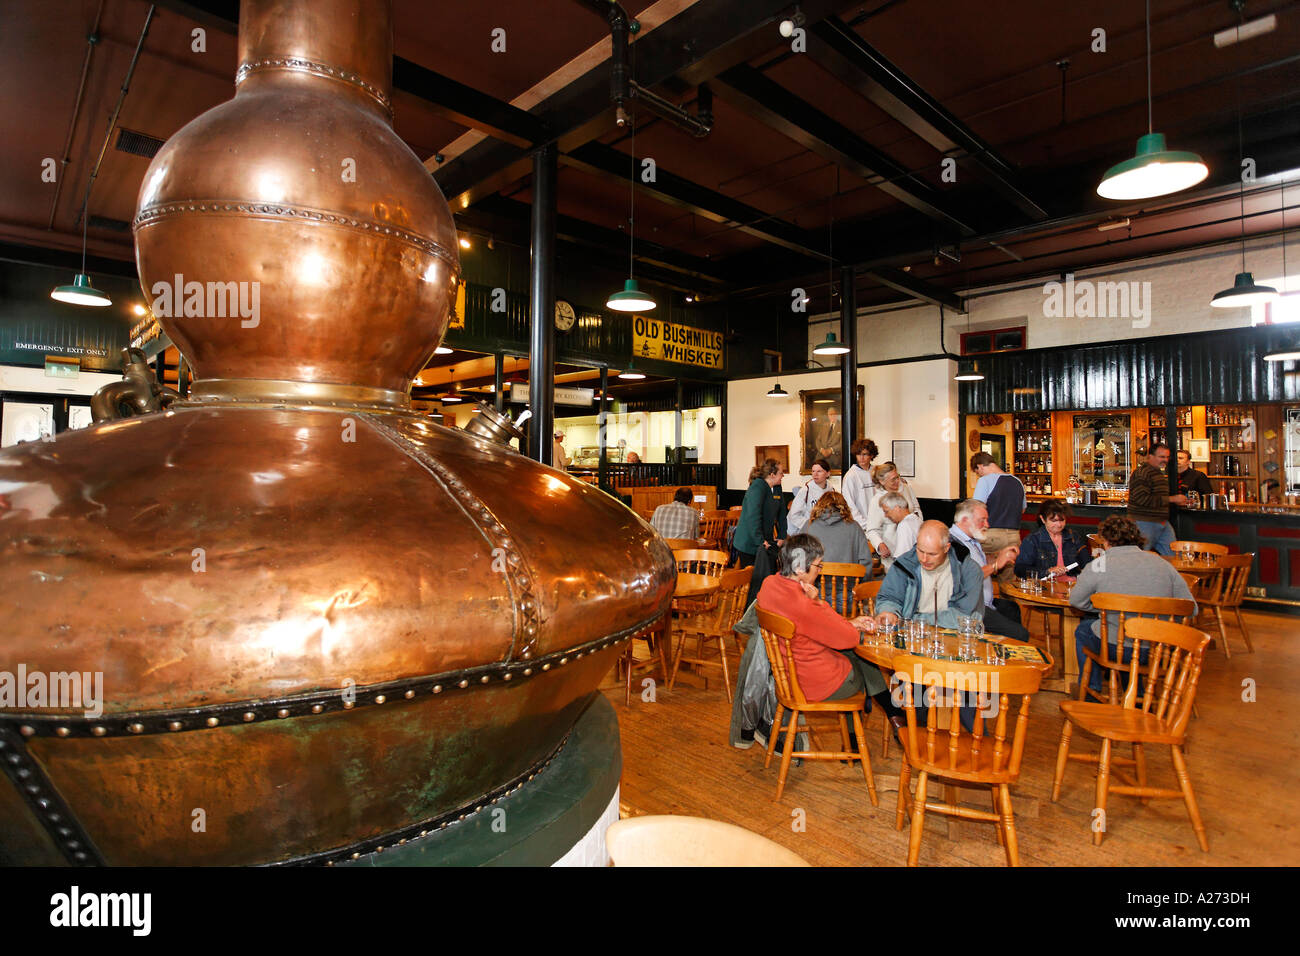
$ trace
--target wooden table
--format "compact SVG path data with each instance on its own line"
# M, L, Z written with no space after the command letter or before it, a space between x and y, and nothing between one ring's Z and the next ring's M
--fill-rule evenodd
M1221 574L1222 570L1217 563L1217 556L1211 556L1209 561L1200 560L1189 563L1180 562L1180 555L1160 556L1168 562L1177 572L1194 575L1197 579L1197 587L1192 589L1194 599L1200 590L1213 591L1217 584L1216 578ZM1198 600L1197 622L1201 620L1206 611ZM1208 648L1215 648L1218 640L1212 635Z
M858 655L881 668L882 672L894 670L893 663L896 658L922 656L906 649L875 644L872 635L868 635L866 644L860 645L854 650ZM886 772L873 772L878 792L898 791L900 781L899 775ZM1038 803L1036 798L1016 794L1016 814L1036 818L1038 814ZM1004 667L1033 667L1049 673L1055 664L1049 652L1036 648L1044 659L1033 664L1010 660ZM1027 643L998 635L984 634L983 641L1013 646L1034 647ZM960 642L959 636L954 631L942 630L946 650L955 652ZM948 817L948 837L952 840L960 839L960 818ZM952 785L944 785L945 800L951 804L957 804L959 787Z
M1000 584L1002 596L1015 601L1021 611L1022 619L1027 620L1027 610L1036 609L1062 612L1061 640L1062 648L1062 676L1055 678L1044 678L1040 686L1042 690L1062 692L1070 696L1074 693L1078 678L1077 654L1072 653L1073 630L1065 626L1065 618L1069 616L1077 618L1083 616L1069 604L1071 586L1067 583L1053 581L1044 583L1040 594L1032 594L1013 584ZM1050 653L1050 633L1045 620L1045 642Z
M694 598L705 597L718 591L722 578L701 574L678 572L675 590L673 595L674 599L681 598Z

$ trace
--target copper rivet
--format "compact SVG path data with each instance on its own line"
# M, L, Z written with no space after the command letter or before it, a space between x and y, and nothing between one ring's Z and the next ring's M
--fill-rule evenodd
M138 734L143 732L144 728L142 724L138 723L135 723L128 725L128 731L132 733Z
M351 855L351 859L359 859L360 855L360 853L359 852L355 852Z
M287 718L290 714L290 710L286 708L282 708L277 711L277 717L282 718Z
M386 702L386 696L381 694L375 697L375 704L382 704Z
M532 668L525 668L523 672L524 676L531 676L532 672Z
M441 693L443 689L441 684L433 686L433 693L437 694Z
M343 705L345 710L349 710L354 708L355 703L351 701L345 701Z
M503 679L507 681L511 680L514 674L507 672L503 675Z
M480 682L484 684L488 683L490 679L490 675L484 675L480 678Z
M424 837L427 836L428 832L427 830L421 830L419 834L420 837Z
M545 671L549 670L550 666L551 666L550 663L544 663L541 670Z
M407 690L404 694L404 699L412 699L415 695L415 690Z
M62 737L68 737L70 730L66 727L58 727L55 732L57 736Z
M568 660L568 656L561 658L559 663L562 665L567 664Z
M243 713L242 718L245 722L250 722L256 719L256 714L252 711Z
M463 679L458 683L458 687L465 689L468 685L468 679Z
M212 727L216 727L219 723L219 719L215 717L209 717L206 721L207 726Z
M101 726L97 726L92 728L92 735L99 737L103 737L106 733L106 729Z
M35 729L29 725L23 725L20 729L20 733L24 736L30 737L35 734Z
M382 853L384 851L384 847L382 846L378 846L380 847L376 847L374 852L378 853Z
M406 837L398 840L398 845L405 845L407 841Z
M311 712L314 714L318 714L323 712L323 705L319 704L312 705Z
M168 725L169 730L174 731L178 731L182 729L182 724L178 721L171 721Z

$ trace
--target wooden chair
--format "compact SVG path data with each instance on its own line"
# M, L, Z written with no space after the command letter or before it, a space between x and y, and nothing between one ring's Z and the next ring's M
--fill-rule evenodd
M1204 553L1219 556L1227 555L1230 551L1227 546L1219 544L1206 542L1186 541L1179 540L1171 543L1171 550L1176 554L1180 552Z
M852 591L867 573L866 566L850 562L824 562L818 583L821 598L846 617L853 617L850 613L853 605Z
M744 600L747 594L753 571L752 567L723 571L715 606L710 610L680 619L678 629L680 636L667 686L672 691L680 665L684 662L696 664L697 668L706 666L721 667L728 701L733 697L730 681L725 641L744 612ZM705 641L716 641L719 658L704 657ZM684 656L685 645L692 636L696 639L696 651L693 657ZM705 690L709 679L705 676Z
M729 511L721 510L704 511L704 518L700 528L700 537L709 541L714 547L718 547L724 542L727 528Z
M788 726L783 747L776 799L780 800L783 793L791 759L860 761L872 805L879 806L862 719L862 710L865 705L865 694L861 693L839 700L815 702L808 701L799 686L792 650L796 627L789 619L758 608L758 619L775 684L778 701L767 746L765 768L770 766L780 728L783 713L788 713ZM807 725L812 750L794 751L799 715L835 714L838 718L843 749L833 751L821 750L810 720ZM851 714L858 748L856 752L849 750L848 729L844 714Z
M846 616L853 618L864 614L874 616L876 599L883 584L883 580L872 580L857 585L852 592L853 600L850 611Z
M1092 549L1092 554L1094 558L1098 556L1105 550L1102 537L1097 533L1091 533L1086 536L1088 542Z
M633 675L637 668L652 668L657 665L661 667L665 676L669 675L669 618L665 617L661 628L657 631L637 636L629 640L625 652L619 659L619 667L625 672L626 678L625 706L631 706ZM653 656L647 660L637 661L634 656L634 645L636 640L645 640Z
M1004 666L906 656L894 660L897 674L906 678L899 683L908 724L901 737L904 748L896 813L896 828L902 831L909 798L908 783L913 767L919 772L915 797L911 799L911 827L907 865L917 865L926 811L994 823L1009 866L1019 866L1018 846L1009 787L1018 780L1027 732L1031 696L1038 691L1042 674L1037 668ZM927 798L930 784L990 790L993 812ZM979 703L972 734L960 723L961 692L977 695ZM983 736L985 721L983 712L995 696L998 704L991 737ZM927 713L926 727L917 725L918 693L931 699L921 702ZM951 691L951 702L943 705L931 688ZM948 729L939 730L939 711L948 710ZM1015 696L1019 697L1019 710L1012 714ZM1008 721L1015 720L1008 740Z
M1219 557L1217 562L1221 572L1208 583L1197 599L1201 606L1214 612L1225 656L1230 659L1231 654L1223 620L1223 610L1232 610L1236 616L1237 623L1249 652L1253 653L1253 646L1241 615L1241 607L1255 553L1241 554L1227 554Z
M687 573L703 574L711 577L720 577L729 562L729 555L724 551L693 547L672 550L680 572Z
M1138 796L1144 804L1149 797L1183 799L1201 850L1208 852L1208 841L1189 777L1183 749L1209 635L1183 624L1149 619L1130 620L1126 632L1135 645L1129 670L1128 688L1120 704L1070 701L1060 703L1066 721L1061 736L1051 798L1057 802L1068 761L1097 762L1096 791L1093 832L1093 845L1101 845L1108 823L1106 812L1109 793ZM1144 744L1169 745L1179 790L1148 786ZM1100 754L1070 753L1070 740L1075 727L1101 740ZM1139 667L1136 645L1143 642L1150 648L1145 691L1140 704L1138 694ZM1132 744L1133 759L1112 756L1114 744ZM1122 768L1133 767L1136 782ZM1111 784L1112 775L1124 781L1123 785Z
M1187 599L1146 597L1114 593L1100 592L1092 596L1093 607L1102 613L1100 617L1100 651L1084 650L1084 662L1077 699L1083 701L1090 697L1112 704L1119 703L1118 677L1120 672L1129 670L1129 664L1123 661L1122 651L1127 623L1139 617L1156 617L1188 624L1195 608L1195 603ZM1109 683L1108 695L1104 697L1089 688L1090 673L1094 666L1106 669ZM1116 643L1113 648L1109 641L1107 611L1118 612ZM1138 671L1145 674L1145 665L1139 665ZM1138 655L1141 648L1135 647L1133 653Z

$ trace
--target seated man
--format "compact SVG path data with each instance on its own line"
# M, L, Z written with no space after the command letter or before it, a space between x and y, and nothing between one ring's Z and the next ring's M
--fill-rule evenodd
M990 560L983 551L982 544L988 524L987 506L975 499L968 499L958 504L955 514L955 523L951 531L954 550L961 554L965 551L980 566L983 578L981 589L984 608L984 624L987 632L1028 642L1029 632L1021 623L1020 609L1015 602L1004 598L994 598L992 576L1014 563L1019 553L1019 547L1012 545L1002 548Z
M938 607L938 624L943 627L955 628L961 616L982 616L984 612L982 597L983 572L978 564L968 556L959 556L951 546L947 527L940 520L923 522L914 548L896 558L885 577L876 601L877 623L897 622L901 618L915 618L934 623Z
M699 513L691 505L693 496L690 488L682 487L676 490L673 501L657 507L651 518L651 524L662 537L673 539L695 539L699 537Z
M1070 604L1077 609L1094 613L1084 618L1076 629L1076 651L1081 675L1085 664L1084 648L1100 653L1100 620L1091 602L1092 594L1113 593L1149 597L1193 599L1187 584L1171 564L1154 554L1142 550L1144 536L1136 522L1126 516L1114 515L1102 521L1098 531L1105 550L1080 573L1070 596ZM1113 658L1118 638L1118 613L1108 611L1107 632ZM1098 693L1105 693L1106 677L1102 668L1092 667L1088 685ZM1126 643L1124 662L1131 660L1131 644ZM1138 661L1143 664L1146 652L1145 647Z

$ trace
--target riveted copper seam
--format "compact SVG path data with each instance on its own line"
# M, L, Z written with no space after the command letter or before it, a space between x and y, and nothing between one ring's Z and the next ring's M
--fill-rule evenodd
M279 70L304 73L335 80L354 86L373 98L386 112L391 120L392 112L390 101L384 91L367 82L357 74L326 64L295 57L269 57L250 62L241 63L237 71L235 82L237 87L249 76L256 73Z
M31 756L22 737L10 728L0 725L0 766L65 858L73 866L102 866L105 862L100 852L57 790L39 765Z
M625 630L536 659L481 666L458 671L354 687L341 689L320 693L268 700L235 702L201 708L116 714L111 717L90 718L77 715L37 715L0 712L0 732L15 732L23 737L98 738L180 733L245 723L291 719L296 717L349 711L387 703L395 706L452 690L468 690L501 681L538 677L555 665L567 664L571 659L594 653L634 638L640 638L662 627L663 614Z

